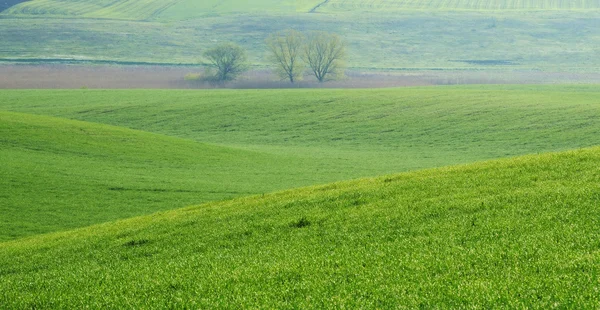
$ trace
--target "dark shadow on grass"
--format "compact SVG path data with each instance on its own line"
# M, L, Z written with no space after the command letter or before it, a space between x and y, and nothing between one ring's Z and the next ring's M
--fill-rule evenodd
M131 240L123 244L124 247L135 247L143 245L150 243L150 240L146 239L140 239L138 240Z
M311 222L305 217L303 217L298 220L291 223L290 226L296 228L301 228L306 227L311 225Z

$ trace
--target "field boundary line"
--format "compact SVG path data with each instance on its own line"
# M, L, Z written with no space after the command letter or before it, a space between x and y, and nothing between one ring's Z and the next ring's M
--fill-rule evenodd
M330 0L326 0L322 2L317 5L311 9L308 13L317 13L316 11L322 6L328 3L329 1Z

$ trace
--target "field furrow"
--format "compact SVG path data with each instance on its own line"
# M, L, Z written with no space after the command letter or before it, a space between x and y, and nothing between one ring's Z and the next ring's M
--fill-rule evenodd
M194 0L122 0L102 1L80 0L33 0L18 4L1 13L5 16L22 16L79 17L134 20L161 19L185 19L202 16L213 13L270 12L383 12L403 10L472 10L495 11L528 10L600 10L600 0L332 0L324 2L319 0L285 1L263 0L247 3L237 0L218 1L212 0L199 2Z
M143 20L149 18L180 1L181 0L156 1L158 0L127 0L105 1L69 0L33 0L35 1L24 2L7 10L2 14L10 16L40 16L63 17L78 17L101 18L115 19L138 20Z
M299 1L287 0L282 1L274 0L264 0L249 2L244 2L237 0L228 0L224 1L216 0L201 1L191 0L117 0L103 1L81 0L32 0L11 7L1 14L7 16L33 17L41 15L55 17L81 17L115 19L136 20L145 20L150 18L167 19L184 19L201 16L212 13L253 12L307 12L323 1L317 0L303 0ZM381 9L395 6L394 0L382 3L375 1L367 4L367 8L376 5Z

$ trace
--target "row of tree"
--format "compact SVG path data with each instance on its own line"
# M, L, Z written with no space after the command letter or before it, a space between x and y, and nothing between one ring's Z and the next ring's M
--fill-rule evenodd
M269 59L276 68L275 73L283 80L289 80L292 84L301 79L307 67L320 83L336 77L341 72L346 54L345 45L337 34L316 31L305 34L294 30L287 30L273 34L266 39L269 55ZM236 44L230 43L222 43L206 51L203 55L216 70L214 80L221 82L233 80L248 69L247 58L245 50Z

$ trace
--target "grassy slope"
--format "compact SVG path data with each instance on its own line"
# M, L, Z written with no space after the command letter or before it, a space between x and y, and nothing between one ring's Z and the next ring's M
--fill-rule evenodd
M287 0L283 1L277 0L262 0L250 2L237 0L205 0L201 1L193 0L137 0L121 1L103 0L99 1L83 0L35 0L21 3L8 9L4 14L9 16L32 17L77 18L77 17L134 20L146 20L150 19L165 20L173 19L178 20L222 13L244 13L261 11L276 12L307 12L321 2L317 0L303 0L299 1Z
M73 17L84 18L101 18L122 19L141 20L150 18L160 13L178 1L174 0L150 1L147 0L117 1L104 0L96 1L76 1L36 0L34 1L27 1L12 7L5 11L4 14L22 17L44 17L67 18Z
M310 0L291 1L261 0L250 3L246 1L234 0L219 1L213 0L198 1L194 0L140 0L118 1L103 0L99 1L83 0L36 0L24 2L8 9L4 15L25 17L32 16L55 17L80 17L135 20L158 19L174 19L178 20L223 13L244 13L261 11L269 13L282 12L297 12L308 13L312 10L316 13L345 11L356 12L372 11L377 12L396 10L400 11L409 10L460 10L493 11L516 10L589 10L600 9L600 2L593 0L582 0L578 1L564 0L521 1L495 0L480 1L458 0L413 1L403 0L392 1L370 0L332 0L328 1Z
M210 0L206 1L186 0L181 1L172 0L166 1L150 0L116 1L35 0L24 2L10 8L4 14L9 16L70 18L77 17L134 20L179 20L218 14L258 12L278 13L285 12L296 12L307 13L312 10L316 13L347 12L381 12L415 10L467 10L482 11L527 10L589 10L600 9L600 5L597 1L591 0L571 1L567 0L559 1L550 0L542 1L515 1L501 0L479 1L454 0L418 1L376 1L354 0L331 0L324 3L320 0L284 1L267 0L253 1L251 5L247 1L231 0L224 1Z
M593 0L580 0L576 1L566 0L489 0L480 1L462 0L435 0L431 1L397 0L392 1L380 0L330 0L318 8L320 12L351 11L382 11L415 9L418 10L485 10L495 11L510 10L577 10L600 9L600 2Z
M103 11L107 19L86 18L79 15L66 15L66 19L43 15L35 17L15 13L19 8L0 14L0 57L19 59L61 59L134 61L195 64L201 61L202 51L221 41L235 41L248 50L252 64L261 67L267 66L264 40L270 33L289 28L304 30L325 30L340 33L349 45L348 67L358 69L480 69L484 68L498 70L526 69L589 72L596 72L600 67L597 19L600 9L568 10L559 9L533 10L471 10L439 9L435 6L421 10L399 8L371 10L378 5L357 6L348 2L352 10L337 10L316 14L294 12L289 2L257 11L245 10L249 6L231 2L221 2L209 10L203 7L206 1L180 2L146 21L120 20L125 11ZM311 7L313 2L297 3L297 7ZM229 12L230 7L246 12ZM132 10L133 14L142 14L141 10ZM36 5L36 0L22 5ZM271 3L263 0L260 5ZM471 60L484 62L467 62Z
M599 306L600 240L598 216L600 206L599 147L571 152L533 156L354 181L204 205L67 232L0 244L0 303L9 308L52 308L89 306L94 308L151 307L238 308L393 308L397 307L554 308L595 308Z
M333 166L318 160L309 160L291 156L283 156L208 145L186 140L103 125L9 112L0 112L0 176L0 215L0 241L36 234L78 227L205 202L342 179L346 174L337 171L345 171L343 163Z
M333 181L531 153L571 149L599 144L598 87L594 86L519 87L457 87L372 90L177 91L0 91L0 110L55 116L124 127L166 135L172 138L97 125L7 113L1 113L3 174L11 177L0 180L8 190L0 196L3 206L2 239L74 227L207 201ZM216 148L190 141L222 145ZM102 134L90 135L86 132L98 132Z
M267 12L271 13L284 12L307 12L319 4L322 0L264 0L248 2L249 1L229 0L211 0L207 1L183 0L170 7L157 17L160 19L172 19L174 20L187 19L209 14L230 13Z
M289 154L307 153L313 158L318 150L326 156L350 160L362 153L368 156L377 156L377 163L386 163L379 173L453 164L529 153L561 150L597 145L600 126L596 118L600 108L597 101L600 91L597 86L474 86L466 87L412 88L375 90L252 90L230 91L100 91L86 90L64 91L4 91L0 93L0 110L47 115L121 126L209 143ZM399 156L410 162L398 163Z

